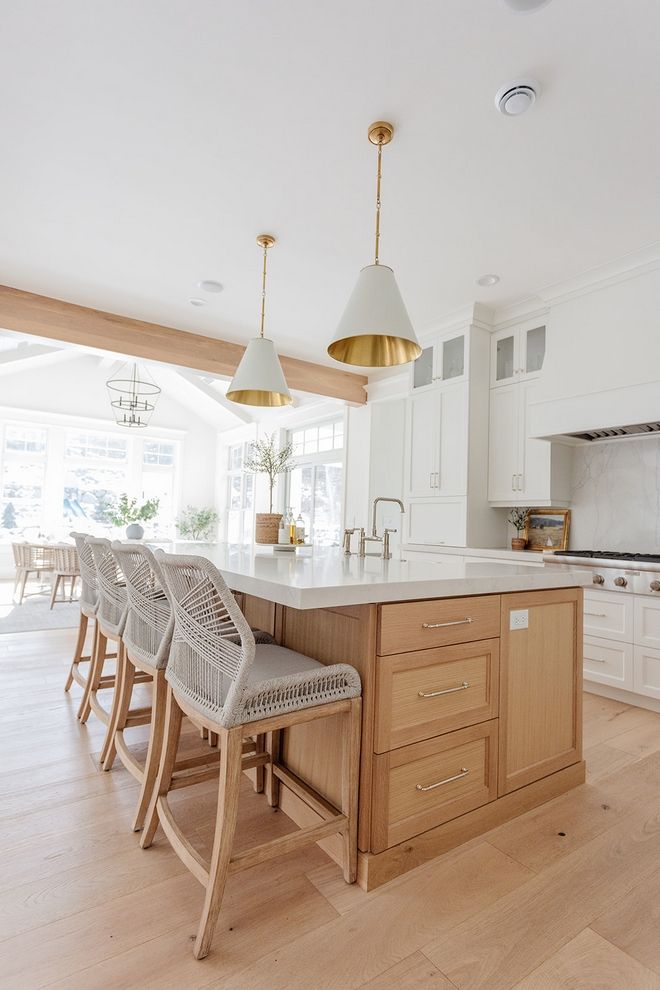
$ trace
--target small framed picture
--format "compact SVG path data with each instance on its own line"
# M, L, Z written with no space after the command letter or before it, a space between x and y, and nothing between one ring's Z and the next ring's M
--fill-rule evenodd
M528 511L524 536L527 550L538 551L566 550L568 546L570 523L570 509L543 508L537 509L533 508Z

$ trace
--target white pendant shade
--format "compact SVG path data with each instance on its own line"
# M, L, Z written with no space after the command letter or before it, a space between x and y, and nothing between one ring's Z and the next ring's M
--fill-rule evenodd
M349 300L333 340L327 349L330 356L343 363L365 367L385 367L398 365L412 361L422 353L392 270L389 266L373 264L362 269Z
M238 403L256 406L278 407L290 404L292 400L274 344L269 338L258 337L249 341L227 392L227 398Z

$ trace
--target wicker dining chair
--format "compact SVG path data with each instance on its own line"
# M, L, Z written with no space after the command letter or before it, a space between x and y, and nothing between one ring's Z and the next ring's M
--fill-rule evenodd
M70 535L76 545L81 582L81 588L79 600L80 612L78 635L70 668L64 690L68 692L74 680L85 690L87 685L89 669L85 675L80 669L80 664L92 661L95 651L97 626L96 621L96 611L98 603L98 596L96 570L90 546L86 542L88 534L71 531ZM90 620L93 625L92 647L89 654L83 655Z
M75 546L54 546L53 551L53 578L50 605L51 611L57 601L57 593L61 584L63 596L59 601L72 603L74 597L75 587L80 574L78 552ZM68 598L66 594L66 584L68 578L70 584Z
M107 727L110 719L110 712L102 706L98 697L99 690L116 686L116 674L103 674L105 661L114 655L108 653L108 642L116 643L117 670L121 664L122 638L128 605L125 579L117 565L109 539L87 536L84 543L91 551L96 574L98 601L96 612L96 630L95 645L89 674L78 714L80 722L86 722L92 710Z
M19 593L19 604L22 604L25 593L25 589L28 578L32 573L38 577L45 573L52 573L54 564L53 555L53 548L38 544L27 542L23 543L12 543L12 548L15 566L15 574L14 597Z
M161 554L157 556L174 616L174 625L166 676L168 683L166 721L158 776L141 839L142 848L150 846L159 822L176 853L205 888L204 904L193 952L199 960L208 954L228 875L337 833L342 837L344 879L351 884L357 876L357 803L360 742L361 686L358 671L346 664L326 665L278 645L257 645L249 625L221 575L211 562L201 557ZM167 799L170 790L208 779L208 773L177 774L175 766L182 719L185 714L197 725L219 735L220 758L218 808L210 863L205 862L179 828ZM286 840L272 840L237 854L232 854L242 770L266 766L268 804L278 806L280 780L322 818L320 824L308 827ZM279 763L280 732L291 726L336 715L343 717L341 810L332 807L325 799ZM265 735L268 741L263 753L254 741Z

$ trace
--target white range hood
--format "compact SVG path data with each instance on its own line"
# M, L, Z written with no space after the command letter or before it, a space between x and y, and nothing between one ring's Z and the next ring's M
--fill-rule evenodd
M576 443L660 435L660 270L656 267L630 277L622 276L592 291L568 296L551 303L548 325L548 347L535 401L530 404L529 417L530 437Z

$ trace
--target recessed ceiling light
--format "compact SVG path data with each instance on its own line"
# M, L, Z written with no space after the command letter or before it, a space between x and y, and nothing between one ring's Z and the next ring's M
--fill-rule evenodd
M486 274L477 279L477 285L484 287L490 287L495 285L500 282L500 277L495 274Z
M197 283L199 288L206 292L213 293L219 293L223 291L223 285L219 282L215 280L202 280Z
M198 298L190 298L189 301L190 305L197 307L201 307L205 305L205 300Z
M503 0L509 8L516 13L530 13L539 9L548 4L551 0Z
M540 85L536 80L529 78L522 78L505 84L498 90L495 96L495 106L503 115L512 116L517 116L525 112L533 105L540 93Z

